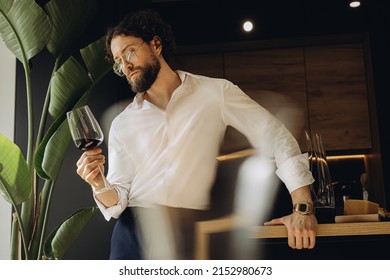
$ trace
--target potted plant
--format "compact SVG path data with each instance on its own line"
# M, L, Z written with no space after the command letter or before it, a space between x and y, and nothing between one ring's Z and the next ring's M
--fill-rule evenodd
M109 72L110 66L105 60L103 37L80 50L82 64L72 55L65 55L77 37L83 33L85 27L97 10L97 0L52 0L43 6L38 5L34 0L13 1L9 0L0 0L0 34L6 45L24 67L26 86L28 125L27 151L25 156L15 143L0 134L0 192L7 201L12 204L13 211L10 259L61 259L96 211L96 206L87 207L72 214L51 233L47 234L47 220L50 212L52 193L71 138L66 118L66 112L75 107L85 105L96 84ZM34 113L33 103L34 95L32 91L30 60L45 48L54 58L53 70L47 87L46 98L42 108L38 130L34 128Z

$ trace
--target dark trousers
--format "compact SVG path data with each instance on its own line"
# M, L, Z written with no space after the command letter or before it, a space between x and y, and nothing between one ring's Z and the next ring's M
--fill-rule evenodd
M142 250L140 240L139 232L136 225L135 216L131 208L126 208L119 218L114 227L111 239L110 260L138 260L143 259L142 254Z
M127 208L121 215L114 228L111 240L111 244L110 259L115 260L132 259L130 260L143 259L193 259L194 249L194 234L195 222L206 218L206 212L197 210L160 206L153 208L147 208L137 207Z

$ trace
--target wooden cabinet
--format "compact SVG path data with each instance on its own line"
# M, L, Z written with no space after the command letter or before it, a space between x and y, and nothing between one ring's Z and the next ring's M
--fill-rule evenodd
M306 148L306 143L303 131L308 128L308 115L306 101L305 73L303 53L302 48L285 48L283 49L273 49L233 52L229 52L225 53L225 77L238 85L253 99L266 108L282 121L299 141L301 148Z
M305 60L307 92L307 99L309 111L310 130L323 135L324 145L327 150L337 150L372 149L370 125L370 117L368 103L365 65L363 53L363 48L361 44L346 44L342 45L313 46L304 48L305 54Z
M224 78L223 59L223 53L212 53L210 54L190 54L178 55L172 58L172 61L169 62L173 69L178 69L183 70L197 74L213 77L220 78Z
M328 151L372 150L369 106L368 101L363 43L359 42L344 44L334 44L304 45L292 47L256 47L252 45L248 50L245 44L237 45L233 48L221 47L219 51L214 50L209 53L202 48L203 53L186 53L177 55L171 64L174 69L181 69L200 74L217 77L223 77L234 82L251 97L278 117L290 130L298 140L302 150L306 151L305 129L323 135L324 147ZM233 129L228 129L222 153L231 152L250 147L245 137Z

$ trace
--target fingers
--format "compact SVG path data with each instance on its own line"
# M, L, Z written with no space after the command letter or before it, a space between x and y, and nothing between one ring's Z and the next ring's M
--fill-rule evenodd
M282 219L277 218L279 219L273 219L269 221L265 222L264 223L265 226L276 225L280 225L284 223L280 220Z
M93 148L95 149L91 149L84 152L79 159L76 164L78 166L82 165L82 164L86 157L87 158L92 156L96 156L101 155L102 151L102 149L98 148Z
M105 157L101 154L102 150L98 148L90 150L84 152L76 164L77 166L77 174L85 181L90 184L96 185L97 181L101 179L100 173L99 166L103 166L105 162Z
M316 235L310 235L309 238L309 243L307 248L310 249L314 248L316 243Z
M308 232L306 230L303 234L299 233L293 233L288 235L288 244L291 248L296 249L311 249L315 247L315 244L316 240L315 236L308 234Z
M270 221L264 222L263 226L264 225L267 226L274 225L274 224L272 220Z
M311 249L315 247L316 241L316 234L317 224L315 218L310 215L304 216L297 214L291 214L293 215L286 216L284 222L287 228L288 234L288 244L291 248L296 249Z

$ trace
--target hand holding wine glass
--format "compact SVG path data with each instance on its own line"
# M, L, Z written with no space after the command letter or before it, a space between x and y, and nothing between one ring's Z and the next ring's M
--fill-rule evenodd
M70 131L75 145L78 149L86 151L97 147L103 142L104 136L101 128L99 124L93 114L88 105L76 108L71 111L67 112L67 118L69 126ZM107 191L114 188L108 183L103 173L100 164L98 167L104 182L105 186L104 188L98 190L94 189L95 194L99 194Z

